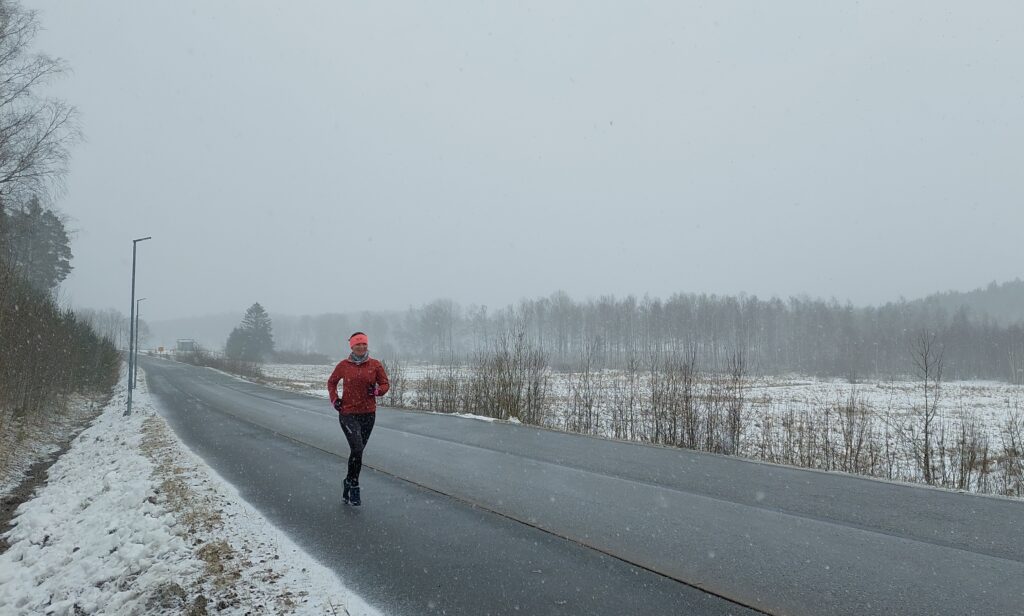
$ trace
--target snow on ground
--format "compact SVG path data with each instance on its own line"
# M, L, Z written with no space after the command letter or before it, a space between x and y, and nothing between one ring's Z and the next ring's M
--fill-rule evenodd
M493 422L498 419L484 416L465 413L456 413L454 414L448 414L458 417L479 420L489 422ZM442 414L441 412L436 414Z
M126 401L124 377L110 403L49 470L49 481L33 498L20 506L12 529L5 535L11 547L0 556L0 614L207 614L378 614L344 586L334 573L313 560L241 498L235 489L181 444L153 406L142 379L134 395L133 415L122 417Z
M921 404L921 383L910 380L868 380L855 384L839 379L824 379L800 376L770 376L749 378L743 394L749 413L759 414L766 410L781 412L789 410L822 410L827 406L846 401L851 392L872 411L907 415ZM942 383L939 416L956 422L963 412L976 417L992 438L997 437L1000 426L1012 410L1024 410L1024 386L992 381L950 381ZM269 385L327 398L326 381L333 367L320 365L268 364L262 367ZM560 425L561 412L571 395L568 374L550 373L550 379L555 425ZM432 373L443 371L447 367L422 364L405 365L407 399L414 399L417 381ZM607 393L610 383L622 375L618 370L597 371L599 398L596 405L603 411L608 411L613 397ZM649 395L649 391L641 390L641 397Z
M823 411L826 407L848 400L851 394L873 412L908 416L923 403L922 383L908 380L868 380L853 384L841 379L818 379L802 377L763 377L752 380L744 392L750 411L759 413L766 409L782 411L787 409ZM938 416L957 425L963 417L975 417L992 439L997 438L1002 425L1011 411L1024 409L1024 387L995 381L948 381L941 384L938 408Z
M326 382L334 367L333 365L297 364L265 364L260 367L264 377L260 382L271 387L304 393L325 398L328 396Z
M34 464L44 461L60 450L62 446L91 419L97 414L101 401L83 396L75 396L69 402L66 412L42 418L38 424L28 419L19 425L5 426L0 432L0 498L8 494L18 486L24 478L26 473Z

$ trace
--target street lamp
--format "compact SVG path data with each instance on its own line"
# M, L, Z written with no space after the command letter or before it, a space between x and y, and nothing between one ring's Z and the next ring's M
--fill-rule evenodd
M132 269L130 329L129 340L129 358L128 389L127 406L123 416L130 416L132 400L132 385L134 374L134 362L133 358L134 344L134 324L136 303L135 300L135 281L136 265L137 243L151 239L151 236L133 240L133 260Z
M135 303L136 308L135 312L134 335L135 335L134 342L135 351L134 364L134 374L130 386L133 390L136 386L137 380L138 351L139 353L139 323L140 315L139 304L147 298L139 298Z

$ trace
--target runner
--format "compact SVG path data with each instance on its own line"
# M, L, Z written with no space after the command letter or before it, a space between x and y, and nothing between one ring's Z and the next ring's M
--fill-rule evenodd
M378 360L369 357L367 334L357 331L349 339L351 354L336 365L327 383L331 403L339 414L339 422L350 447L347 475L344 481L343 498L345 503L357 506L361 505L359 478L362 462L362 455L374 425L376 408L376 397L385 395L389 388L389 382L383 366ZM338 383L342 384L342 395L338 395Z

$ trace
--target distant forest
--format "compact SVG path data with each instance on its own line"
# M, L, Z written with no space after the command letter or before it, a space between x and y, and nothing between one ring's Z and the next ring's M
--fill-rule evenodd
M701 366L714 370L736 353L742 353L748 370L756 374L800 374L847 378L898 376L914 373L910 349L913 338L922 331L934 333L944 353L945 379L983 378L1020 382L1024 379L1024 281L1016 280L965 293L948 292L913 301L892 302L878 307L862 307L810 298L760 299L756 297L677 294L667 299L603 297L579 302L560 292L544 298L529 300L497 311L440 300L404 312L318 315L298 317L277 315L273 321L278 348L318 353L337 359L345 350L345 340L355 329L369 332L377 356L398 355L407 360L439 361L464 358L487 349L504 332L522 332L531 345L543 347L549 364L557 369L572 369L587 353L598 366L617 367L633 354L645 357L656 351L694 351Z

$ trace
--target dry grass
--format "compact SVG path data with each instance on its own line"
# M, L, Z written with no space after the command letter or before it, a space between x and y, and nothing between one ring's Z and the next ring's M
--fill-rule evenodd
M203 542L201 538L215 532L223 526L223 520L219 510L207 499L200 496L190 485L188 479L189 470L176 463L174 454L177 442L162 420L155 415L144 420L141 450L155 464L154 475L160 482L156 497L150 497L163 501L182 526L184 535L193 543L195 556L205 564L205 579L216 593L215 609L219 610L240 605L243 600L236 590L237 583L242 576L242 562L233 548L224 540ZM191 589L198 597L189 609L190 613L205 613L207 601L200 580Z
M155 465L153 476L159 481L158 493L151 498L164 504L175 516L179 523L180 532L191 542L195 558L203 563L204 576L193 583L188 593L196 597L182 613L205 614L243 606L248 614L291 614L307 601L308 593L303 590L295 591L282 585L283 574L275 567L277 556L266 555L257 564L247 542L243 541L240 548L217 535L225 536L227 523L218 502L201 487L195 484L194 469L182 465L178 441L162 419L152 415L144 421L141 450Z

